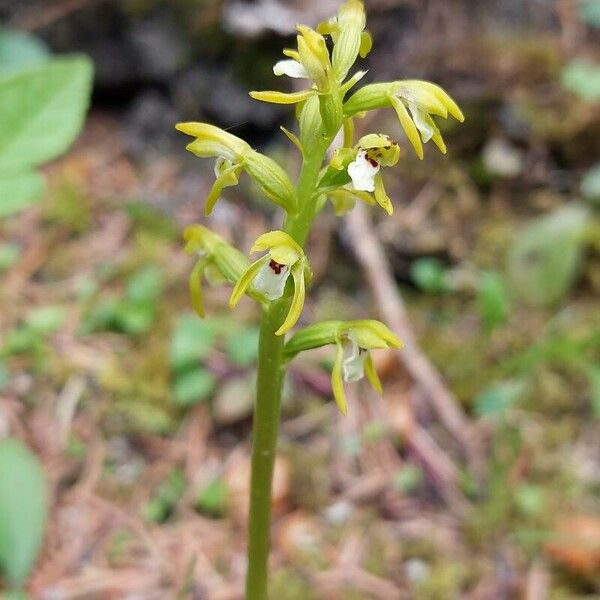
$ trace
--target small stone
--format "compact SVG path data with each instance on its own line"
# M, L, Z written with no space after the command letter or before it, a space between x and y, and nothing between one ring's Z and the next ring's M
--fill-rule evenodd
M247 418L252 414L253 404L253 386L251 381L247 378L235 378L225 382L221 386L216 394L213 404L213 418L216 424L222 426L230 425L241 421Z

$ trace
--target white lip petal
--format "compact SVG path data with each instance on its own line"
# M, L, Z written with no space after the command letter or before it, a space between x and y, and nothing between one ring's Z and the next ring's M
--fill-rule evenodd
M220 156L215 160L214 172L216 178L222 173L222 171L232 166L233 163L228 159L224 157Z
M374 176L379 172L380 167L377 163L374 165L368 160L366 151L360 151L355 160L349 164L347 170L352 182L354 189L360 191L373 192L375 188Z
M350 346L349 353L347 345L344 349L344 358L342 364L343 378L345 382L354 382L358 381L364 377L364 365L367 355L367 351L361 349L356 342L350 339Z
M302 64L292 59L285 60L282 60L276 63L273 68L274 74L278 76L285 75L294 78L310 79L310 76Z
M261 292L271 301L281 298L283 294L290 269L288 265L279 265L272 260L263 265L253 280L253 284L256 290Z
M434 130L428 122L426 118L428 116L426 112L420 109L417 103L413 101L408 101L408 109L409 109L414 122L421 135L423 143L428 142L434 134Z

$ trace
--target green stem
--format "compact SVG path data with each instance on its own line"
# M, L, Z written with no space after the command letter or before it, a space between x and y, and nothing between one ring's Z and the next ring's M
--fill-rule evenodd
M269 538L271 514L271 490L280 417L281 386L283 377L282 362L284 336L276 336L275 332L281 324L289 307L289 298L282 298L265 309L262 317L259 342L259 357L257 379L257 394L254 412L250 508L249 519L248 568L246 582L246 600L267 600L267 567L269 551Z
M256 402L254 411L250 509L249 516L248 568L246 580L246 600L268 600L267 582L271 512L271 494L280 416L281 389L284 371L283 363L284 336L276 336L275 333L287 315L291 301L291 285L288 285L284 296L279 300L272 302L263 312L260 331ZM313 196L326 150L331 140L324 139L303 162L297 188L299 211L292 217L287 219L284 228L300 245L304 245L311 223L315 216L315 209Z

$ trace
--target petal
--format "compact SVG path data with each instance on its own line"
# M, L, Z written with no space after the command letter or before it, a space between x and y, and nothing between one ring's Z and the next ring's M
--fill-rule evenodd
M338 342L336 355L332 371L331 382L334 398L340 411L343 415L347 415L347 406L343 383L342 372L343 352L343 348L340 342Z
M310 89L291 93L287 93L276 91L253 91L248 94L253 98L260 101L278 104L284 104L286 105L299 103L304 101L316 93L315 91Z
M238 164L231 164L231 162L223 158L218 158L215 165L215 173L217 177L209 194L206 200L205 207L205 214L206 216L210 215L224 188L234 186L238 183L237 171L241 166Z
M374 366L371 354L368 352L364 365L364 369L368 380L376 392L381 395L383 391L382 388L381 382L377 373Z
M431 82L418 80L403 81L403 84L413 87L419 87L422 89L426 90L437 98L446 108L451 115L460 122L464 122L464 116L461 110L456 103L447 93L443 88Z
M302 262L292 266L292 274L294 282L294 293L289 312L284 322L276 332L276 335L281 335L285 333L295 325L299 318L303 309L305 298L304 263L303 265Z
M350 338L349 341L350 347L350 351L345 353L342 365L343 375L344 381L349 383L361 380L364 376L364 364L367 354L366 350L363 350L355 341Z
M266 255L253 263L244 271L235 285L232 292L229 302L231 308L235 307L257 274L265 263L267 263L270 259L269 255Z
M373 165L369 160L365 151L361 151L357 156L355 160L349 164L347 170L348 174L352 180L352 184L355 189L361 191L373 192L375 189L375 184L374 179L380 168L378 164Z
M285 59L277 62L273 67L273 71L276 76L286 75L293 78L310 79L310 75L301 63L292 59Z
M408 101L408 108L415 124L421 135L422 141L425 143L429 141L433 136L435 132L434 127L432 127L432 121L427 112L420 108L420 107L415 101Z
M255 252L268 250L275 261L281 264L288 265L294 264L304 256L303 250L289 234L279 230L274 230L261 235L254 243L250 251L251 253Z
M192 305L197 314L203 319L205 315L202 298L201 280L204 269L207 264L207 258L198 260L189 277L189 288Z
M372 35L368 32L364 30L361 34L359 53L360 57L364 58L368 55L372 48L373 44Z
M393 206L391 201L386 192L381 174L382 173L378 173L375 177L375 184L374 195L377 202L386 212L389 216L393 214Z
M286 265L277 263L268 256L269 261L264 263L259 270L253 280L253 285L254 289L265 295L269 301L277 300L282 297L284 292L286 283L290 273L290 268Z
M389 95L389 100L397 115L401 125L405 132L417 155L422 160L423 158L423 148L417 127L411 118L406 107L402 101L393 95Z
M351 337L362 347L368 349L392 347L390 348L401 348L403 345L402 341L386 326L381 322L374 320L355 320L347 323L347 329Z

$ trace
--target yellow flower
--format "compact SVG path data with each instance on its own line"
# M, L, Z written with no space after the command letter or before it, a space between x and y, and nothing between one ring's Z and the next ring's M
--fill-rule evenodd
M335 151L330 164L330 169L326 171L319 184L319 192L328 193L335 205L338 214L344 205L351 208L355 205L353 199L359 198L372 205L375 201L389 214L393 214L393 206L386 192L380 170L382 166L393 166L399 161L400 151L397 143L384 134L368 134L359 139L358 143L352 148L340 148ZM374 193L374 199L370 193Z
M229 244L225 240L202 225L195 224L188 227L184 230L185 252L199 257L189 277L189 289L193 307L200 317L204 317L203 297L201 284L203 275L211 285L217 285L227 282L234 284L248 267L249 261L245 255ZM260 301L265 301L264 296L251 289L250 294Z
M186 146L186 149L202 158L216 157L215 170L216 179L206 200L205 215L210 214L225 187L237 185L240 172L244 170L258 183L264 193L275 203L292 213L296 210L297 202L294 187L286 172L272 159L255 151L243 140L213 125L197 122L177 123L176 129L197 139Z
M267 254L251 264L239 278L233 290L230 300L230 306L235 307L251 283L255 290L263 295L270 301L277 300L283 296L288 277L292 275L294 286L294 292L289 312L281 327L277 330L276 335L282 335L294 326L301 314L304 305L306 284L305 279L308 262L302 248L286 233L282 231L272 231L259 236L249 252L267 251Z
M419 158L423 159L423 143L432 140L443 154L447 151L440 132L431 115L439 116L446 119L450 114L460 122L464 122L464 116L457 104L452 99L441 87L429 82L417 80L406 80L391 82L370 84L365 86L356 92L344 105L344 117L351 117L369 110L391 106L395 110L401 125Z
M403 344L384 324L374 320L358 320L349 322L337 321L326 321L309 326L300 330L286 343L285 350L286 359L290 359L299 352L329 344L336 344L337 349L331 377L333 395L341 414L347 414L347 406L343 382L351 383L362 379L365 375L377 393L382 394L382 386L374 367L370 351L374 349L401 348Z

